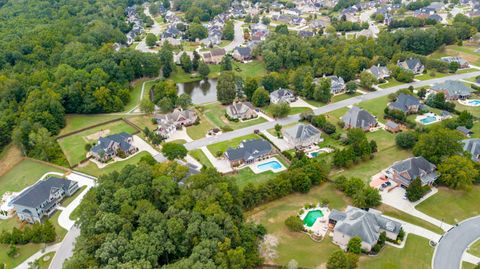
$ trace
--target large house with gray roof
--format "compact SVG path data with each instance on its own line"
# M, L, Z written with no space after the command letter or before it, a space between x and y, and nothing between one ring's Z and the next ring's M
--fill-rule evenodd
M404 69L409 70L415 74L422 74L425 68L424 66L418 58L410 58L404 61L398 61L397 64L400 67Z
M344 213L333 209L329 217L329 224L334 225L333 232L333 242L338 245L343 249L346 249L350 239L357 236L361 238L362 242L361 243L362 250L369 252L378 241L381 233L385 231L387 239L396 240L400 231L402 226L399 222L383 217L380 211L372 209L368 211L350 206L349 205Z
M181 129L184 125L186 127L194 124L198 121L198 117L195 111L187 109L184 110L180 109L175 109L173 112L165 114L158 114L154 117L158 125L157 129L154 131L159 135L165 138L169 137L174 133L175 133L177 129Z
M376 118L367 111L363 109L354 106L345 114L341 118L345 125L345 128L349 129L352 128L360 128L364 130L364 131L368 131L372 128L376 127L378 123L377 122Z
M448 80L447 81L433 85L431 88L433 91L437 93L442 92L445 94L445 98L448 100L468 99L471 95L473 91L474 90L469 87L468 87L462 82L460 81Z
M226 107L226 113L230 118L235 119L239 119L244 120L256 118L258 116L253 106L250 102L237 102L230 105Z
M30 223L41 222L44 217L49 218L56 210L58 205L64 197L72 196L78 189L78 182L66 179L54 177L50 177L39 181L30 187L26 189L17 196L11 202L20 220Z
M389 77L390 76L390 72L386 66L374 65L367 70L367 71L373 75L377 80L385 79Z
M480 139L476 138L472 138L474 139L468 139L462 140L463 146L463 150L471 155L471 159L476 162L479 162L480 164Z
M319 143L323 141L320 130L319 130L310 124L298 124L294 126L286 129L282 131L284 139L291 145L296 148L303 148L311 146L311 145Z
M407 94L401 93L396 99L394 102L389 103L388 108L390 109L394 109L399 110L405 113L406 114L411 114L418 113L421 108L421 104L419 100L415 97Z
M138 148L132 145L133 141L133 136L124 132L115 134L104 137L100 137L97 144L91 148L89 152L90 156L101 162L106 162L112 158L117 156L121 150L127 156L128 156L138 151Z
M280 88L280 89L274 91L270 93L270 103L277 104L283 102L290 103L296 101L296 97L293 92L287 89Z
M250 164L256 161L262 160L269 157L273 154L273 149L270 143L263 139L251 139L242 141L237 148L228 148L224 154L226 158L230 163L231 166L234 167L244 164Z
M394 181L403 187L408 187L412 181L418 178L421 180L422 186L428 185L432 185L433 183L439 176L436 171L436 166L428 161L424 157L418 156L420 157L413 157L400 161L396 162L385 171L385 177L390 180Z

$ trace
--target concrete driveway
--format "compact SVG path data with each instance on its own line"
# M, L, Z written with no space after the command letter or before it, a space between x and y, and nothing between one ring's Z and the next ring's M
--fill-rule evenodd
M225 52L230 52L232 51L238 46L242 45L244 42L244 33L242 28L243 22L239 21L235 21L234 24L234 40L223 48L227 51Z
M480 216L479 216L465 220L457 225L459 226L454 227L445 234L441 239L435 250L432 262L432 269L452 269L461 268L462 258L469 245L480 238Z

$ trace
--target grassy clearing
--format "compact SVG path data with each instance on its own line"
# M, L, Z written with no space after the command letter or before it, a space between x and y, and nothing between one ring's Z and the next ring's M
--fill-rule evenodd
M474 116L480 118L480 109L479 107L467 106L463 105L458 102L455 102L455 108L460 111L464 111L465 110L472 114Z
M85 166L79 167L76 169L79 171L87 174L92 175L97 177L104 174L108 174L113 172L114 171L119 171L124 167L130 164L134 165L138 163L143 156L150 155L148 152L143 151L128 159L122 161L118 161L114 163L112 163L101 169L97 167L97 165L91 162L88 162Z
M157 125L152 122L152 116L142 115L143 116L138 116L128 117L127 119L136 125L141 129L143 130L146 126L149 130L153 130L156 129Z
M186 73L181 67L177 66L175 70L169 78L170 79L171 79L177 83L185 83L198 81L202 80L198 73ZM210 64L212 65L209 65L210 70L210 74L207 77L213 79L218 77L221 70L221 66L220 65L216 65Z
M199 124L187 127L186 131L190 138L194 139L195 140L205 137L209 130L210 130L216 127L205 117L203 111L197 110L197 116L198 114L200 120Z
M273 261L265 261L286 265L291 259L295 259L300 267L316 268L320 265L326 263L331 253L339 249L339 247L333 244L329 236L319 243L314 242L305 234L290 232L284 224L285 219L292 215L298 214L298 210L308 203L317 203L323 199L329 199L329 208L335 208L340 210L345 208L349 201L341 192L337 191L331 183L326 183L322 185L312 188L310 192L306 194L293 194L269 203L260 206L251 211L246 213L248 219L266 226L268 233L278 238L279 243L277 249L277 258Z
M290 107L290 109L288 115L292 115L299 114L304 112L311 111L312 109L308 107ZM271 117L273 117L272 113L271 112L270 106L268 106L263 109L264 113Z
M10 170L2 176L0 178L0 195L7 191L17 192L31 185L41 178L40 177L49 172L58 172L62 173L65 172L52 166L50 166L27 159L22 161L16 165Z
M272 178L276 177L279 173L274 173L271 171L267 171L259 174L255 174L249 167L245 167L247 168L240 169L237 174L230 176L236 183L239 188L242 189L249 183L253 183L255 185L265 182Z
M66 134L83 128L104 122L118 118L121 118L118 115L104 114L89 115L83 114L70 114L65 116L66 122L66 126L60 131L60 135Z
M190 155L198 161L204 166L208 168L213 168L213 166L209 159L207 157L203 152L201 149L190 150L189 155Z
M55 252L49 252L39 258L39 268L37 269L48 269L53 258L55 254ZM48 256L49 257L47 261L43 260Z
M390 78L387 83L385 83L378 85L380 88L384 89L392 87L402 85L406 83L398 81L394 78Z
M4 150L0 152L0 176L4 175L6 173L11 169L22 161L23 157L21 151L12 143L10 144L4 148Z
M417 209L431 216L441 220L443 219L446 223L453 224L457 223L463 220L480 214L480 207L478 206L480 203L480 186L474 186L471 191L459 191L453 190L443 187L439 187L438 193L432 196L423 202L416 206Z
M470 63L475 65L479 65L480 63L480 54L476 53L477 46L471 46L468 44L464 44L464 46L453 45L447 46L443 50L439 50L430 55L432 56L430 57L439 58L447 56L457 56L461 57L466 60Z
M234 71L235 71L237 75L239 75L245 79L245 78L252 77L260 77L266 74L267 72L264 64L262 61L254 60L247 63L240 63L234 62L233 67L234 65Z
M362 256L359 263L359 268L372 269L389 269L414 268L418 269L425 268L431 268L431 261L433 254L434 248L429 246L429 241L426 239L416 235L410 234L407 237L406 245L402 250L391 246L387 246L382 250L378 256L372 257Z
M109 131L108 134L116 134L121 132L134 133L136 130L131 126L127 124L123 121L118 121L93 128L64 138L57 140L68 161L72 165L78 164L82 160L86 158L87 151L84 146L88 143L96 143L98 139L89 139L88 136L93 135L101 131ZM106 134L102 135L105 136Z
M462 69L456 70L458 71L454 74L461 74L474 72L479 71L478 69L474 68L464 68L466 69Z
M373 115L377 117L377 120L383 121L384 115L384 110L387 105L389 102L388 96L385 96L377 98L361 102L357 106L366 110Z
M445 77L450 75L450 74L435 72L433 77L430 73L430 72L425 73L427 74L423 74L415 76L415 79L423 81L426 80L428 80L436 78L440 78Z
M208 104L203 107L203 113L212 124L218 126L216 127L221 128L229 127L233 129L239 129L262 123L268 121L261 117L257 117L257 118L244 121L233 122L228 120L225 115L226 107L218 103L214 103L212 104Z
M208 150L214 155L218 152L224 152L230 147L234 148L236 147L244 140L252 139L256 139L260 138L258 135L254 134L249 134L249 135L238 137L237 138L225 141L210 145L207 146Z

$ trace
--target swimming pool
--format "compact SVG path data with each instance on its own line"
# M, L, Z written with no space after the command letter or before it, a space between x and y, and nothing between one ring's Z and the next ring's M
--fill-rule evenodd
M304 225L309 226L307 227L312 227L315 222L319 217L323 217L323 212L320 210L313 210L308 212L303 221L304 221Z
M466 100L465 103L470 106L480 106L480 99L474 99L470 100Z
M427 124L433 123L433 122L437 121L437 118L434 116L428 116L420 120L421 123L426 125Z
M271 170L277 170L282 168L282 166L279 162L274 160L269 162L257 165L257 168L262 171Z

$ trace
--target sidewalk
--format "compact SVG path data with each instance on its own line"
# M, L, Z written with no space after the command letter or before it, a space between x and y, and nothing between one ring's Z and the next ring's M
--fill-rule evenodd
M223 173L228 173L233 171L228 161L223 159L219 159L215 158L212 154L207 148L208 147L204 146L200 148L212 164L217 170L218 172Z

